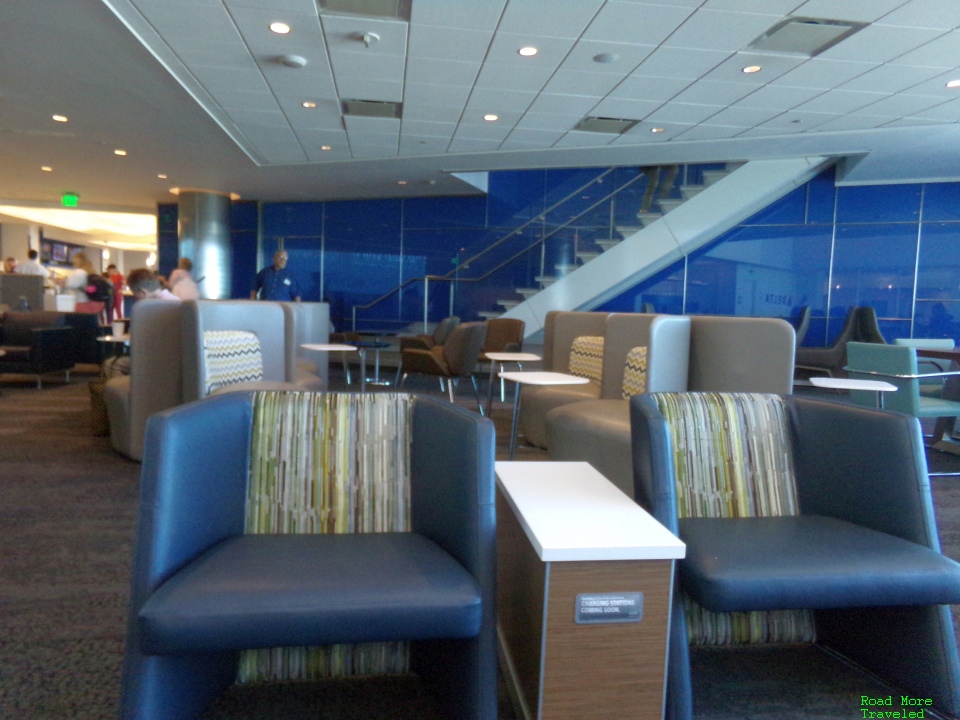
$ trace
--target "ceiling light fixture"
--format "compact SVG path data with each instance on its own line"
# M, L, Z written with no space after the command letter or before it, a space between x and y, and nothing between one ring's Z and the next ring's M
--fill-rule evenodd
M527 46L519 49L517 53L524 57L532 57L538 54L538 48L531 46Z
M281 22L274 22L270 24L269 29L276 34L289 34L291 30L290 26L288 24Z
M396 183L399 185L407 185L407 181L405 180L400 180Z
M653 133L661 133L665 131L665 129L661 127L655 127L650 130Z
M277 61L287 67L298 69L307 66L307 60L303 56L291 54L285 54L278 57Z
M380 34L373 32L366 32L361 34L361 39L366 47L369 48L373 44L377 43L380 39Z
M159 179L166 179L169 177L165 174L158 174L157 177Z
M317 103L312 101L305 101L301 103L302 107L309 109L313 109L317 107Z
M484 121L492 122L496 121L499 119L498 115L494 114L490 113L492 114L487 114L483 116Z
M751 74L759 72L762 70L762 66L756 65L753 65L742 68L742 72L746 74Z
M51 117L54 121L63 123L68 122L68 118L63 115L55 114Z
M332 146L327 145L323 145L319 148L323 151L328 151L332 150Z
M41 170L45 172L52 172L52 167L48 166L41 166Z
M946 87L951 89L955 88L960 87L960 79L955 79L946 83Z
M116 149L113 151L115 155L120 156L126 156L128 152L122 149Z
M620 59L620 55L613 53L601 53L594 56L593 59L596 63L607 64L614 63Z

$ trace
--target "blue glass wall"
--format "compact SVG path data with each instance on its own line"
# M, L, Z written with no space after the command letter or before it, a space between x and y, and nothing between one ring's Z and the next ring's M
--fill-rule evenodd
M850 306L870 305L876 309L881 330L888 342L898 337L947 337L960 339L960 183L836 187L832 168L768 207L697 252L598 308L609 311L636 311L644 301L653 303L659 312L795 317L803 306L811 306L812 320L804 345L823 346L832 342Z

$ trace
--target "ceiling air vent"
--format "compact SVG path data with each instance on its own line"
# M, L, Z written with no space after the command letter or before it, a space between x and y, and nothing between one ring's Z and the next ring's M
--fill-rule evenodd
M585 117L573 129L579 131L613 134L622 134L637 124L640 120L632 119L624 119L601 117Z
M402 104L403 103L367 100L344 100L342 104L344 115L354 116L384 118L401 118Z
M394 19L409 21L410 17L410 0L317 0L320 12L356 15L371 17Z
M746 50L760 53L810 57L814 57L865 27L866 23L839 20L798 17L790 17L778 23L747 46Z

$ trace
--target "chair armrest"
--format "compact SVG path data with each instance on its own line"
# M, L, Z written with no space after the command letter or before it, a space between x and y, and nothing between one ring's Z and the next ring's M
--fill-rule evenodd
M672 444L666 422L655 401L644 393L631 398L630 406L634 483L634 499L675 535L679 533L676 493L671 484L674 476Z
M408 349L416 349L429 350L435 345L429 336L417 335L419 336L402 336L399 338L401 351Z
M433 351L420 349L407 349L402 352L402 368L405 373L419 373L445 376L450 374L442 355L442 347L436 346Z
M157 413L148 420L141 476L137 554L134 561L133 593L147 594L185 563L201 552L226 538L243 533L247 478L249 470L252 406L250 394L236 393L208 399Z
M802 513L834 517L897 536L935 549L939 549L923 444L918 420L905 414L826 401L788 396L784 398L790 423L799 506Z

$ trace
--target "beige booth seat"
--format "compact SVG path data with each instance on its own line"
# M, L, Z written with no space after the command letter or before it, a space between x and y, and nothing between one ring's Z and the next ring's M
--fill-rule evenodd
M111 445L120 453L134 460L141 460L143 455L144 435L147 418L154 413L183 404L182 362L182 303L164 300L142 300L135 303L131 312L130 335L131 341L130 374L112 378L106 383L104 394L109 420Z
M288 351L294 359L294 376L298 384L313 383L318 377L325 388L328 384L328 365L327 354L302 348L304 343L321 344L328 344L330 332L329 304L317 302L281 302L285 315Z
M606 318L603 384L600 398L567 404L553 409L546 414L550 459L586 461L632 497L632 456L630 452L630 423L628 398L637 392L674 392L686 390L688 379L688 356L690 345L691 322L690 317L648 314L615 314ZM634 382L623 383L628 355L636 348L644 348L646 362L642 387Z
M690 391L791 393L794 367L795 331L787 321L772 318L693 316L689 319L689 346L685 389ZM630 422L627 401L597 400L569 405L550 412L547 417L550 459L587 461L624 491L633 497L633 483ZM678 384L676 377L664 378L658 374L659 362L666 362L669 367L671 349L661 353L660 338L651 330L648 363L647 393L664 391L663 381ZM606 339L608 351L622 342L620 323L629 328L629 323L615 319L628 316L615 315L608 320ZM677 339L676 334L670 334L664 347L674 349Z
M571 347L576 338L586 336L603 336L608 313L568 311L552 311L547 313L545 320L542 368L546 371L568 373ZM551 409L570 403L601 397L601 383L591 381L585 385L527 387L523 389L522 407L518 423L519 429L527 443L546 448L548 444L546 416Z

